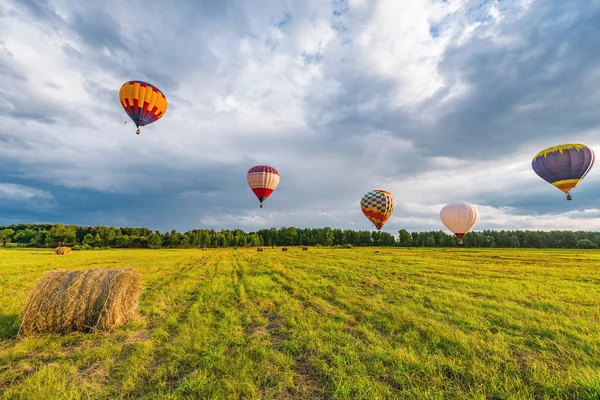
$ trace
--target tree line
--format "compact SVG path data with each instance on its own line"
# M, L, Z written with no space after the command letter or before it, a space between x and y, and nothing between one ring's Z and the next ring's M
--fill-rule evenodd
M386 232L379 234L374 231L333 229L328 227L315 229L290 227L263 229L253 232L246 232L240 229L232 230L194 229L181 234L175 230L163 233L145 228L94 226L82 226L55 224L18 224L7 226L0 226L0 240L3 246L10 244L27 247L45 247L68 246L78 249L107 248L183 248L216 247L293 246L388 246L411 247L454 247L458 245L455 237L441 230L425 232L409 232L403 228L396 236ZM463 239L464 247L493 248L600 248L600 232L576 231L485 231L469 232Z

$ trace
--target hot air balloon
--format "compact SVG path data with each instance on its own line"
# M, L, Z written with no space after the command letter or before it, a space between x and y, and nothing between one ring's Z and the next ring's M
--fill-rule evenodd
M268 198L278 185L280 178L278 171L274 167L263 165L259 165L251 168L247 174L247 181L250 187L259 200L260 202L260 208L263 208L263 201Z
M538 153L534 158L532 162L532 167L536 174L562 191L567 194L567 200L572 200L570 190L576 186L587 174L591 169L594 164L595 158L594 152L588 147L582 144L565 144L548 148Z
M139 135L140 131L139 127L147 125L160 119L165 113L167 109L167 101L163 93L156 87L148 83L140 81L129 81L122 85L119 94L120 102L126 112L136 125L137 129L136 133Z
M391 193L383 190L371 190L362 197L360 205L361 205L361 209L364 214L375 226L379 232L385 223L387 222L394 212L396 204L394 197Z
M445 205L440 212L440 218L442 222L458 239L460 244L462 244L462 239L468 232L472 230L479 220L479 211L474 205L462 202Z

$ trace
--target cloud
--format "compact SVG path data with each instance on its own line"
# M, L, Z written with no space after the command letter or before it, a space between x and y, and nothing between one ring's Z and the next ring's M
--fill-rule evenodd
M54 8L50 2L46 0L19 0L14 2L19 8L27 11L30 15L39 20L45 23L54 21L58 17Z
M233 228L255 229L272 226L333 227L371 229L357 205L365 191L381 188L394 192L399 207L385 229L443 229L437 214L442 205L456 200L477 203L482 211L481 229L576 227L598 230L595 201L600 194L600 182L593 170L574 191L574 201L566 202L563 194L531 172L530 158L541 149L562 142L582 142L599 149L600 93L592 89L600 84L600 5L593 2L473 1L469 0L397 2L392 0L279 2L181 1L168 7L156 2L109 1L102 5L70 0L11 0L0 5L0 165L7 182L47 193L52 206L41 211L13 208L0 212L0 222L12 220L147 226L154 229ZM140 137L117 101L118 88L131 78L152 82L166 94L170 106L164 119L143 128ZM254 164L274 164L282 175L280 185L261 211L245 180L245 172Z
M27 201L36 199L40 199L45 200L53 198L48 192L33 188L25 186L15 184L5 183L0 183L0 198L3 199L23 201L23 200Z
M123 39L123 35L121 27L117 21L109 14L105 10L97 9L83 15L79 13L75 14L70 25L73 31L89 46L98 50L108 49L109 51L116 50L130 51Z
M41 219L46 218L56 212L56 203L52 194L45 190L15 183L0 182L0 209L2 209L3 216L0 224L4 224L34 222L40 222Z

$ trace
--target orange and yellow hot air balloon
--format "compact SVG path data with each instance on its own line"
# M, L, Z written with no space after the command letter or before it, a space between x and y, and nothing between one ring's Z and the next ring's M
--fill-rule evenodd
M137 129L136 133L139 135L140 131L139 127L144 126L156 121L164 116L168 106L166 98L160 90L151 84L141 81L129 81L122 85L119 94L120 102L125 111L136 125Z
M393 195L387 191L381 190L373 190L364 195L361 201L361 209L364 214L374 225L380 231L383 226L389 219L395 211L396 203Z

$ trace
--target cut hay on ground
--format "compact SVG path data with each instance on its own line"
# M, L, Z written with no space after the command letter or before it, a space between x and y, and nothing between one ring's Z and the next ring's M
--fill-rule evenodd
M65 333L75 331L111 331L136 317L141 289L141 281L140 276L131 266L123 269L98 269L69 271L65 270L54 270L45 275L31 293L24 312L19 334L25 335L37 332L50 332Z
M55 249L53 253L55 255L63 255L70 254L72 250L68 247L59 247Z

